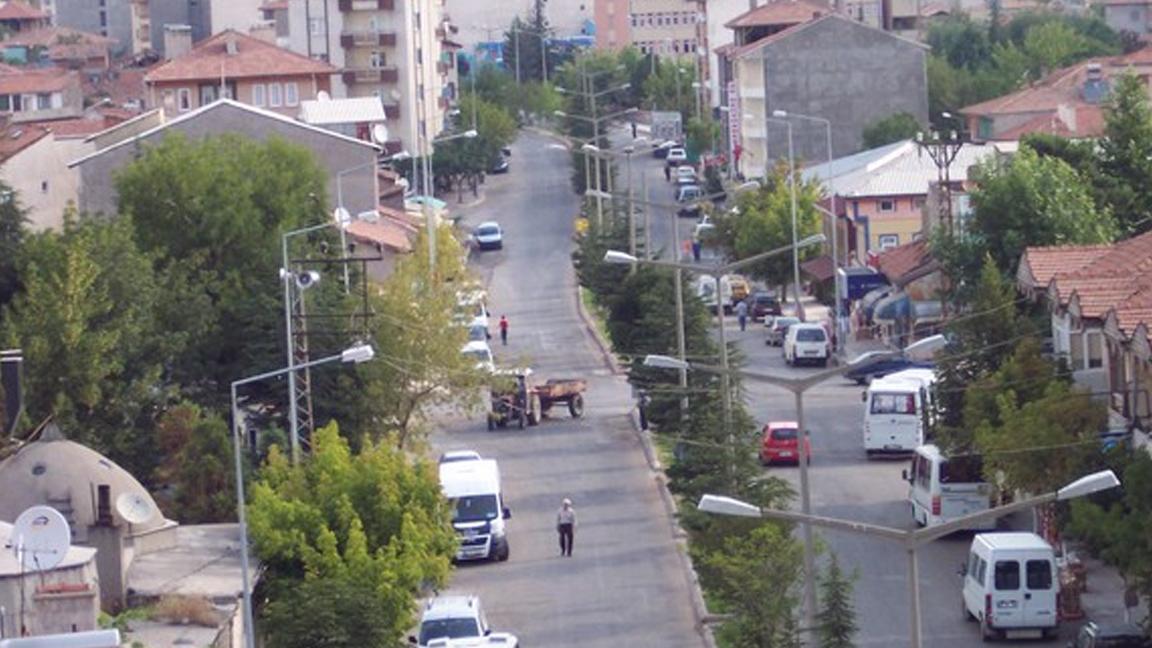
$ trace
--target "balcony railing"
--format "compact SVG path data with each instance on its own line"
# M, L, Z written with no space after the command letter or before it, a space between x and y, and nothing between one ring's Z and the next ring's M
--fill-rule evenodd
M345 49L356 47L395 47L397 40L396 34L392 32L360 31L347 31L341 33L340 38L341 47Z
M359 11L394 10L395 0L338 0L338 9L342 12Z
M369 67L367 68L345 68L342 72L342 78L345 84L383 83L397 83L399 76L397 68L391 67L373 68Z

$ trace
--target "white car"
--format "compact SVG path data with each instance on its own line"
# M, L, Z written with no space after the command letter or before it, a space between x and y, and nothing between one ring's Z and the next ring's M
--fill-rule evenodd
M473 234L473 238L476 243L477 248L481 250L494 249L502 249L503 245L503 234L501 226L496 221L488 221L477 226Z
M464 355L473 358L476 362L476 368L483 371L492 372L495 370L494 357L490 347L486 341L473 340L466 343L460 351Z
M820 324L799 322L788 327L783 346L783 351L786 364L795 366L805 362L815 363L826 367L829 355L830 341L824 326Z
M678 184L695 184L697 181L697 174L695 170L692 166L685 164L677 167L672 175L674 181Z
M510 648L518 648L518 640L516 636L508 633L493 632L489 626L478 597L466 595L442 595L428 601L425 605L422 616L418 636L409 636L409 642L422 648L429 648L433 646L478 646L498 644Z
M667 164L674 166L679 166L687 161L687 157L686 150L681 147L670 148L667 155Z
M438 463L442 464L464 461L482 460L481 454L474 450L458 450L456 451L447 451L441 454Z

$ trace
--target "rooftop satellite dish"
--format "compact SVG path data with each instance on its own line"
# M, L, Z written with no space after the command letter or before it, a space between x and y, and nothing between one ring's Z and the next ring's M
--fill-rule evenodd
M18 516L13 525L10 542L17 558L21 563L24 569L35 572L50 570L61 563L70 547L71 539L71 531L67 521L61 513L52 507L40 505L27 509Z
M328 101L331 99L330 94L326 91L322 90L317 93L317 101Z
M131 524L143 524L149 522L155 515L155 508L151 502L141 494L125 492L116 499L116 510L122 518Z
M351 214L345 207L337 207L333 212L333 216L335 223L339 226L345 226L351 222Z
M372 129L372 137L375 143L383 145L388 141L388 132L387 127L383 124L375 124Z

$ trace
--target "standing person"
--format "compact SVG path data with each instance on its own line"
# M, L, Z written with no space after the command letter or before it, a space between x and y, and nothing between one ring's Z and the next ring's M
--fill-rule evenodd
M559 536L560 548L562 556L571 556L574 539L574 531L577 523L576 514L574 510L570 499L564 498L560 509L557 513L556 524L557 531Z
M665 172L666 181L671 181L671 163L666 163L664 167L664 174Z
M502 345L506 346L507 344L508 330L509 324L507 319L505 315L502 315L499 321L498 325L502 342Z
M748 311L748 305L747 300L740 300L735 307L735 311L738 319L739 327L742 332L746 330Z

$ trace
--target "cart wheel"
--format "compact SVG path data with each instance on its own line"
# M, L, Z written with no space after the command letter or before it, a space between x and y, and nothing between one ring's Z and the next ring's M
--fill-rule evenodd
M527 414L527 421L528 425L533 426L540 424L541 410L540 397L538 396L531 397Z
M568 408L571 416L574 418L581 418L584 412L584 401L581 394L575 394L570 400L568 404Z

